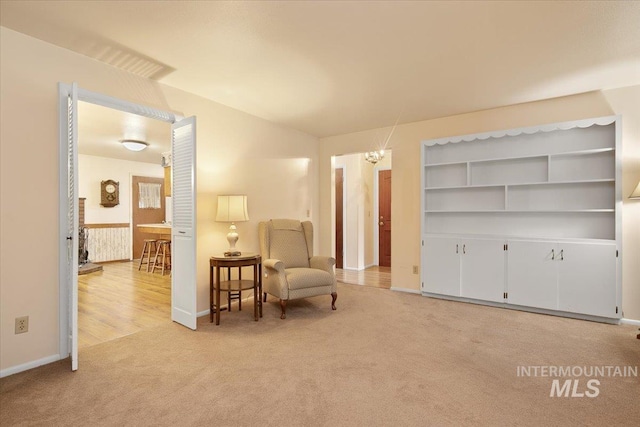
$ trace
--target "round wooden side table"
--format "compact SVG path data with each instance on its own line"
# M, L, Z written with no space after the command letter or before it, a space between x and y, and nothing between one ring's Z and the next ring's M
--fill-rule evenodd
M257 322L262 315L262 301L260 296L262 295L262 272L261 255L254 253L243 253L238 256L231 256L217 255L210 257L210 322L213 322L214 312L217 326L220 322L220 293L225 292L230 293L253 289L254 293L254 318ZM253 266L253 280L242 280L242 267L250 267ZM220 280L220 270L223 268L228 268L228 280ZM231 280L231 268L238 268L238 278Z

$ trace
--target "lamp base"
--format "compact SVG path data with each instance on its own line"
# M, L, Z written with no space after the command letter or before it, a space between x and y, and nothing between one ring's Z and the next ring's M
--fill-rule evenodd
M224 252L224 254L225 257L229 257L240 256L241 254L241 252L239 251L228 251Z

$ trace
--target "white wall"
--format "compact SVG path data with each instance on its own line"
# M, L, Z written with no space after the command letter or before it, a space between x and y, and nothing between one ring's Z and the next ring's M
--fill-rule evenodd
M623 204L622 213L622 224L623 236L622 240L623 300L623 317L640 320L640 200L633 200L628 198L640 180L640 86L609 90L603 92L608 103L615 112L622 115L622 168L623 172L622 185Z
M164 171L160 164L155 165L150 163L137 162L86 155L80 154L78 158L78 177L79 197L85 197L85 223L93 224L130 223L131 215L131 198L132 176L139 176L159 178L164 178ZM100 205L101 201L101 181L110 179L119 182L119 198L120 204L114 207L106 208Z
M420 265L420 194L420 151L421 141L449 136L478 133L501 129L507 129L617 114L622 114L623 196L627 198L640 178L640 129L640 85L626 88L577 95L487 110L455 116L400 125L396 129L387 148L393 149L392 184L392 286L418 292L420 288L419 275L412 272L412 265ZM623 317L640 320L640 237L640 217L636 209L640 203L626 199L623 203L623 250L622 254L623 282ZM331 192L332 188L331 157L338 154L362 152L371 150L379 139L380 129L353 133L320 139L320 204L326 207L320 215L321 227L330 227ZM331 250L333 243L331 235L323 236L320 250Z
M259 251L257 221L274 217L308 218L315 222L317 239L322 233L316 220L318 213L318 138L285 128L205 99L122 71L89 58L4 28L0 28L0 120L0 203L1 209L0 264L0 374L50 361L59 354L58 305L58 210L58 82L77 82L84 89L197 118L197 213L197 310L208 310L209 294L209 256L225 251L228 224L215 222L215 201L218 194L233 192L248 194L250 222L238 224L240 239L237 246L242 250ZM30 315L30 332L14 335L14 318ZM49 255L38 260L38 268L33 268L32 258L24 255L33 252L33 241L38 241L38 251Z

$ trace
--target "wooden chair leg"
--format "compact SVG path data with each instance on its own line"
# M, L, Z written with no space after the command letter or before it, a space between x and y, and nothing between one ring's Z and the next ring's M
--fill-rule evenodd
M337 294L338 293L334 292L331 294L332 298L332 302L331 304L332 310L336 310L336 308L335 303L337 298Z
M280 299L280 303L281 309L282 310L280 318L283 319L287 318L286 317L286 310L287 300Z
M263 302L266 302L267 300L267 293L265 292L264 291Z

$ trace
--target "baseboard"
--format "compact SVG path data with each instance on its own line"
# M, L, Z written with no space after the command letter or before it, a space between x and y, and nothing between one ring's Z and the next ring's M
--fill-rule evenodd
M437 294L426 292L422 292L423 296L439 299L464 303L468 303L506 309L529 312L533 313L563 317L576 319L617 325L621 323L621 319L596 316L569 312L531 307L490 301L472 299L470 298Z
M420 290L405 288L397 287L393 287L393 285L390 289L390 290L395 291L408 293L417 294L421 295L421 291Z
M0 370L0 378L2 378L18 373L61 360L61 356L57 354L23 364Z
M640 328L640 320L639 320L623 318L619 320L621 324L626 324L630 325L639 326Z
M197 312L196 316L199 317L200 317L204 316L209 315L210 311L209 309L199 312Z

